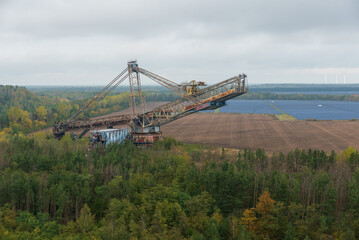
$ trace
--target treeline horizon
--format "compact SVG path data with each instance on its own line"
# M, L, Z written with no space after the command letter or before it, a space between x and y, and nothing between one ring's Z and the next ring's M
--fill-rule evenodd
M359 235L359 153L351 147L340 153L317 150L293 150L286 154L280 153L267 155L263 149L253 150L232 151L199 145L183 144L169 138L157 143L151 148L137 148L130 142L105 148L100 146L89 152L86 139L74 142L67 134L60 142L42 132L30 136L15 133L0 143L0 237L11 239L206 239L356 239Z

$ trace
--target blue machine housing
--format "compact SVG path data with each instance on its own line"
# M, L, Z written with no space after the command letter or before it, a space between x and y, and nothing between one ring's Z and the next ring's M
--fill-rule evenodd
M115 144L115 143L119 144L123 142L126 138L128 136L129 132L127 128L122 128L124 129L112 129L96 130L91 132L90 137L91 142L95 143L99 143L104 144L107 146L110 144Z

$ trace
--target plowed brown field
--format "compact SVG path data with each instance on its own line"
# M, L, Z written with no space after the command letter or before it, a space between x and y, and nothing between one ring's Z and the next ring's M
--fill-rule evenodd
M234 114L196 113L167 124L160 128L165 136L170 136L181 142L192 143L202 143L202 144L228 148L249 149L255 150L262 147L267 153L280 152L287 152L296 148L301 149L320 149L328 152L334 150L338 152L344 150L350 146L359 149L359 121L335 120L337 121L307 121L303 120L291 121L280 121L271 115L251 114Z

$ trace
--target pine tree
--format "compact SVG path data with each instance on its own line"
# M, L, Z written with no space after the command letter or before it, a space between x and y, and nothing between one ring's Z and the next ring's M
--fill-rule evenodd
M285 233L284 240L297 240L295 231L293 226L290 222L287 227L287 229Z
M248 240L250 239L250 235L248 231L246 230L242 224L239 224L238 231L238 240Z
M80 216L76 221L76 223L80 232L85 233L89 233L87 232L91 231L95 224L94 217L93 215L92 217L91 211L87 204L85 204L83 208L82 208L80 212Z
M221 239L220 236L217 226L217 221L215 219L211 219L209 225L207 229L206 235L206 239L209 240L219 240Z
M192 236L192 240L205 240L204 236L200 233L196 231L195 231L193 235Z

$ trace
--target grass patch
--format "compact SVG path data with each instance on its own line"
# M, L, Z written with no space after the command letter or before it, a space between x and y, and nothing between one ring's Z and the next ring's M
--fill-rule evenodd
M277 110L283 114L275 114L276 117L281 121L288 121L288 120L290 121L297 120L296 118L284 112L272 104L269 103L269 105L276 109Z
M297 120L297 119L290 115L284 113L282 114L275 114L275 116L276 116L278 120L283 121L292 121Z

